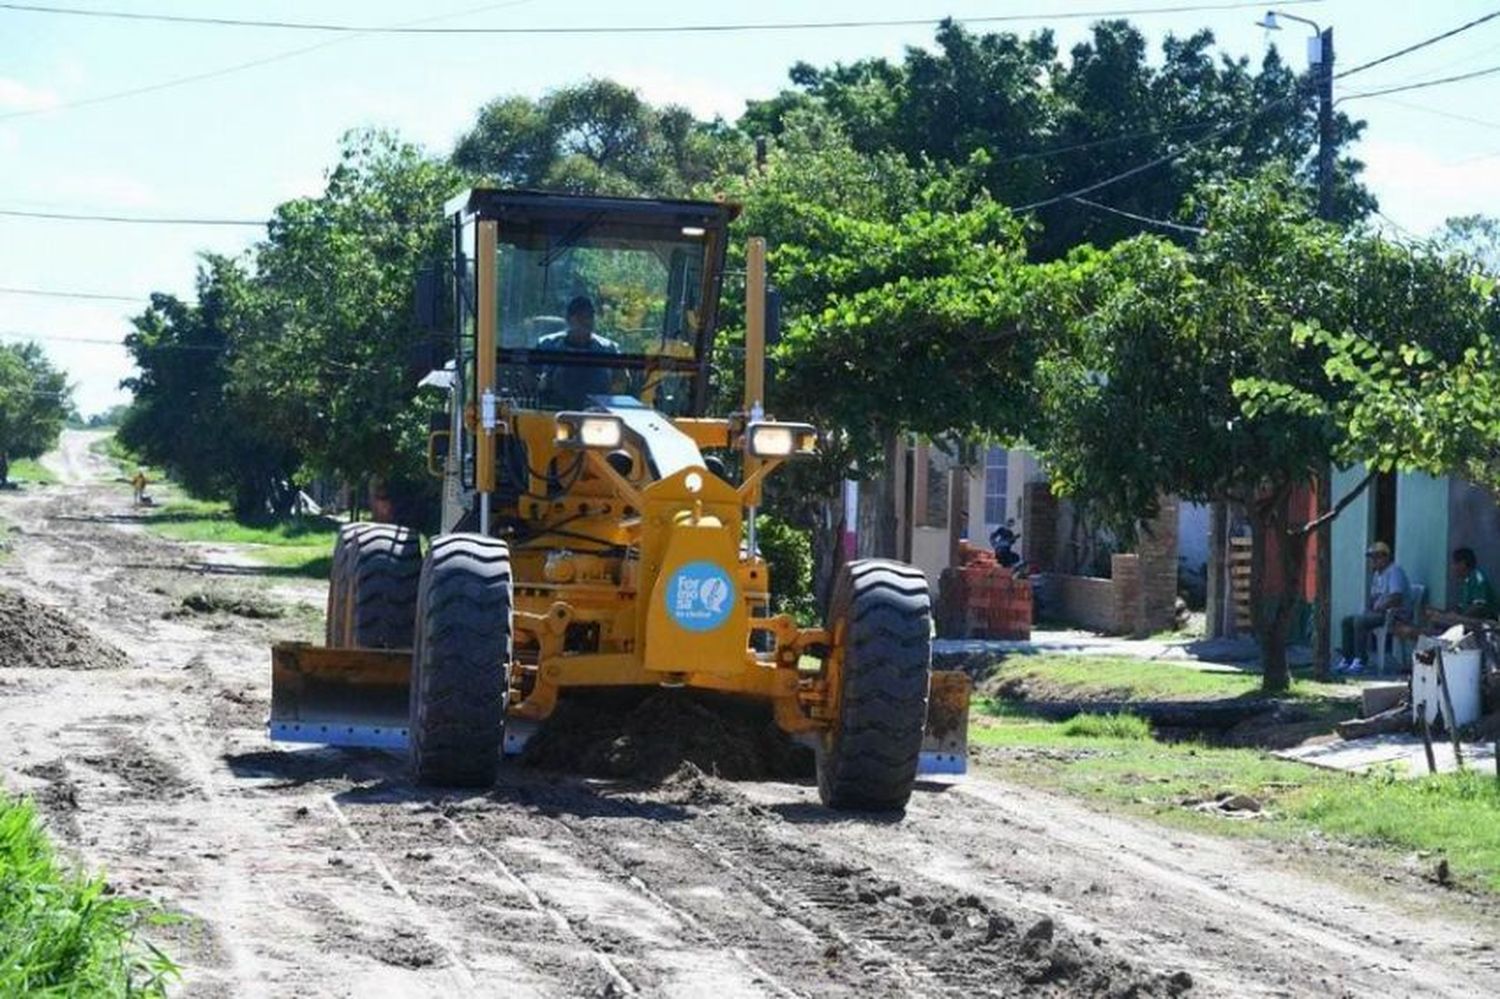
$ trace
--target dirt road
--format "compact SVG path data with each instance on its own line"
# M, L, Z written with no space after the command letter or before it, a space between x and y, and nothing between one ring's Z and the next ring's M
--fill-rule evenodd
M91 863L103 864L118 889L155 898L189 918L159 936L185 966L184 994L197 996L930 995L1476 995L1500 993L1495 925L1460 898L1400 881L1379 891L1351 883L1333 852L1323 877L1282 855L1305 851L1170 832L1004 783L999 771L919 793L902 821L840 816L819 808L813 788L775 783L730 784L686 773L646 790L509 767L491 794L436 796L411 787L395 755L271 746L263 735L271 640L311 636L323 588L276 577L205 549L167 542L141 531L114 471L87 450L91 435L70 432L50 463L66 484L0 496L0 518L21 529L0 584L62 611L129 658L100 668L37 668L0 649L0 781L36 795L58 836ZM288 613L276 621L183 613L183 595L208 588L267 591Z

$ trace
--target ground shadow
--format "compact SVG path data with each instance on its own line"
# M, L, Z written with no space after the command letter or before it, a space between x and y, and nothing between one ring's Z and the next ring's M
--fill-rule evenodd
M462 807L482 802L520 807L537 814L581 818L643 818L661 821L683 821L690 815L683 805L647 797L654 794L671 793L671 788L624 781L603 781L537 770L515 760L503 763L495 786L487 789L431 788L414 785L409 776L404 753L397 751L311 746L298 749L258 750L224 754L222 758L236 778L274 781L261 786L269 790L293 790L326 781L349 781L356 785L334 792L333 799L342 806L405 804Z
M852 810L837 810L816 802L801 801L781 803L765 806L766 811L777 815L785 821L792 824L825 826L834 825L898 825L906 819L905 811L886 810L880 811Z
M276 790L295 788L325 780L347 780L365 782L384 780L400 772L405 764L404 755L395 752L373 749L350 749L326 746L310 746L305 748L261 750L224 754L222 758L236 777L248 779L272 779L278 782L266 786Z

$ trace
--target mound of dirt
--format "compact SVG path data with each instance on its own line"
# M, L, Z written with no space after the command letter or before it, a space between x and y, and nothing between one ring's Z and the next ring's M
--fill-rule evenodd
M120 650L101 641L62 612L11 590L0 588L0 668L30 668L83 670L124 668L130 665L128 658Z
M645 694L581 695L562 701L545 726L528 743L523 759L531 766L592 776L630 779L655 784L671 778L688 764L705 774L728 780L797 779L813 773L812 752L794 743L772 723L765 708L696 695L685 691L665 690Z
M179 608L167 611L163 616L169 618L185 616L190 613L208 615L223 613L250 619L265 620L279 619L285 616L285 608L264 598L231 594L206 590L191 593L182 598Z

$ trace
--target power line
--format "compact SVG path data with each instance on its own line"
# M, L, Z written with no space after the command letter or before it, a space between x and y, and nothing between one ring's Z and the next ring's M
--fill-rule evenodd
M1286 95L1268 102L1247 116L1228 122L1202 137L1186 143L1177 150L1155 158L1074 190L1033 202L1013 209L1014 214L1026 213L1066 201L1078 200L1086 195L1147 171L1179 159L1210 141L1265 114L1274 108L1293 99L1294 95Z
M1500 64L1480 70L1380 89L1358 92L1340 97L1335 103L1340 103L1365 98L1377 97L1414 90L1423 89L1435 86L1464 81L1500 73Z
M0 208L0 217L8 217L56 221L95 222L148 225L173 225L215 227L246 227L263 228L273 225L296 227L332 226L346 224L341 220L311 219L258 219L223 217L177 216L146 216L76 213L22 209ZM441 219L410 221L391 219L368 218L354 221L353 229L419 228L436 227L446 223Z
M1170 230L1199 235L1206 234L1209 230L1203 227L1184 224L1162 219L1155 218L1135 213L1109 205L1078 197L1068 199L1077 203L1136 221Z
M0 337L15 339L32 342L43 345L56 342L110 346L125 349L126 345L122 340L112 340L102 338L47 334L43 335L11 331L0 331ZM166 345L143 346L136 349L148 351L164 351L168 350L225 352L222 346L183 344L164 344Z
M1483 119L1442 109L1389 97L1378 97L1383 102L1413 110L1484 127L1500 129L1500 121Z
M278 62L354 40L359 33L350 33L321 41L317 43L221 68L169 79L124 90L31 109L13 111L0 115L0 121L63 111L106 103L230 75L237 72ZM486 5L391 26L393 27L423 25L448 19L523 5L536 0L508 0L508 2Z
M139 303L144 300L144 296L130 296L78 291L65 291L9 287L0 287L0 294L5 294L70 299L128 302L133 303Z
M28 13L205 26L368 34L419 35L539 35L718 33L761 31L824 30L887 27L925 27L941 24L944 18L905 18L889 19L641 25L593 25L432 27L416 25L377 26L336 23L246 19L87 9L35 4L0 2L0 9ZM1043 20L1067 20L1224 11L1261 7L1262 1L1108 9L1070 12L1046 12L954 18L955 23L988 24ZM1283 6L1298 6L1322 0L1284 0Z
M1499 9L1439 34L1429 37L1398 50L1335 74L1334 79L1341 79L1394 60L1465 32L1473 28L1500 17Z

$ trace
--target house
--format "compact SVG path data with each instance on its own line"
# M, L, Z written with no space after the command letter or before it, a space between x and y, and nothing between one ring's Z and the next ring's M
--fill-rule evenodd
M1143 536L1137 553L1117 553L1108 539L1082 520L1069 502L1053 497L1038 458L1026 450L988 447L967 453L970 464L962 464L955 449L912 438L901 447L900 457L877 483L845 483L845 557L889 555L914 563L933 581L957 561L960 540L987 547L992 530L1013 520L1020 538L1016 549L1044 575L1039 586L1042 613L1095 630L1116 633L1145 634L1173 626L1179 574L1179 531L1204 532L1206 537L1191 539L1194 553L1207 552L1206 513L1180 518L1176 500L1164 500L1161 516Z
M1426 587L1426 600L1430 607L1446 607L1451 597L1450 551L1461 546L1474 549L1480 566L1493 575L1500 574L1500 510L1494 492L1459 478L1400 473L1378 475L1371 485L1339 515L1332 525L1331 613L1335 630L1343 617L1360 611L1365 606L1369 581L1364 552L1370 543L1381 540L1391 545L1397 563L1405 570L1412 584ZM1359 466L1334 474L1332 493L1336 500L1361 482L1366 471Z

